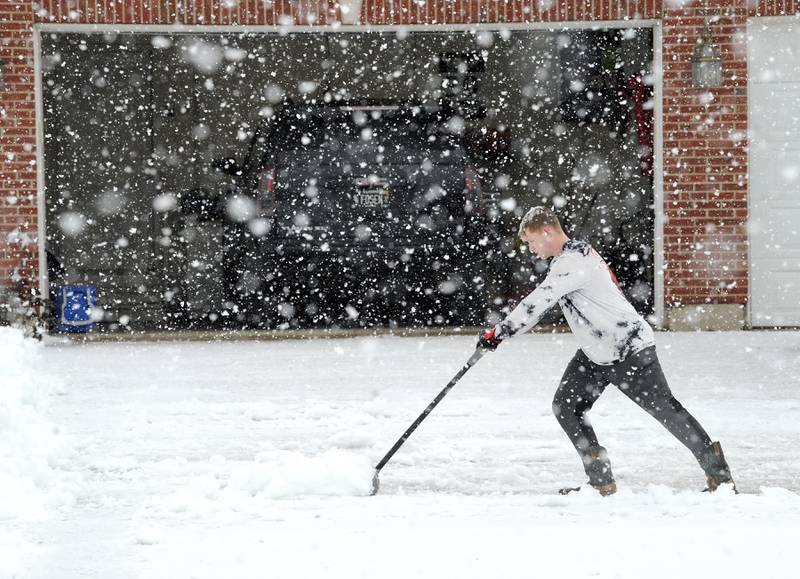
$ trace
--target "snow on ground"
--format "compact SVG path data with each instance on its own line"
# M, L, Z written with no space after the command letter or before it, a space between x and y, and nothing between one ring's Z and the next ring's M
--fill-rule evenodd
M70 480L56 466L57 461L68 456L68 449L59 435L58 428L45 416L49 394L59 392L59 380L36 369L41 363L40 349L37 344L24 338L22 332L6 327L0 328L0 576L11 575L20 569L20 558L31 546L13 524L23 521L39 521L55 508L72 503Z
M582 577L787 577L797 570L796 540L800 526L800 332L741 332L658 334L661 361L675 394L724 447L742 495L700 493L704 477L689 452L615 388L609 388L592 411L593 423L612 460L621 492L605 500L591 492L559 497L558 487L585 482L579 460L552 416L549 403L561 373L576 348L572 335L528 335L506 343L471 370L383 470L379 496L367 498L372 466L455 373L473 350L474 337L405 338L391 337L275 342L78 344L53 342L37 349L38 373L58 376L64 386L49 401L48 420L57 425L73 449L50 460L65 480L80 481L75 501L54 501L46 519L17 516L0 522L0 547L16 559L17 576L28 578L205 578ZM29 450L46 453L54 441L29 437ZM24 373L11 382L28 385L32 377Z

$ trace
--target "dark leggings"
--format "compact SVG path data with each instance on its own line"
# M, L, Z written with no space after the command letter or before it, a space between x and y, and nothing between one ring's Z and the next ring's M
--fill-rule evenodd
M624 360L613 365L605 366L595 364L579 349L567 367L553 400L553 411L560 424L586 465L591 460L591 452L600 446L595 433L586 415L609 383L616 385L622 392L657 420L700 460L711 441L707 433L697 421L673 396L662 371L654 345L630 356Z

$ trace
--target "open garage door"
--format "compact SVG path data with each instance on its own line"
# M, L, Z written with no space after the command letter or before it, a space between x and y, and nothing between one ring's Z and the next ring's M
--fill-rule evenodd
M749 64L750 188L751 322L753 326L800 326L800 26L797 22L764 18L750 21Z
M107 328L245 328L485 324L496 320L534 286L546 266L520 251L515 234L519 217L532 204L554 206L571 235L588 240L609 261L628 297L643 314L653 312L652 30L646 29L609 30L243 34L50 34L43 36L47 250L51 283L96 285Z

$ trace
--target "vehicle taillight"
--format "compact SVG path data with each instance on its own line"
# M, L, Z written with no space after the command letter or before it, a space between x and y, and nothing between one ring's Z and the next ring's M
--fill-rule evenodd
M465 213L479 212L481 208L481 188L477 173L472 166L467 166L465 169Z
M258 214L262 216L270 216L274 213L276 204L274 193L274 173L271 169L259 174L257 186L257 206Z

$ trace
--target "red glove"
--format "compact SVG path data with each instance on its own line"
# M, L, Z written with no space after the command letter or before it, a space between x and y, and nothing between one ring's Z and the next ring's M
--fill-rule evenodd
M477 348L487 349L492 351L497 349L497 348L502 341L502 339L495 336L495 328L482 330L478 338Z

